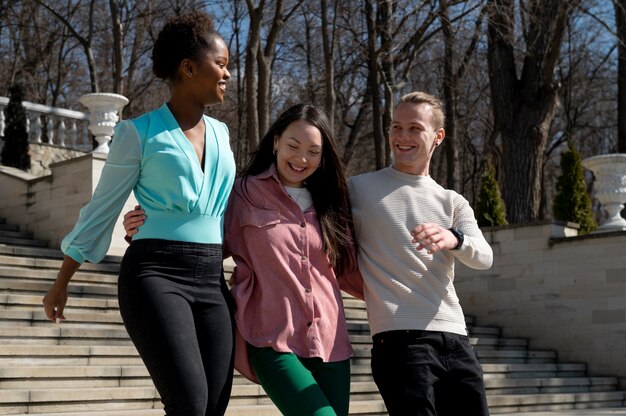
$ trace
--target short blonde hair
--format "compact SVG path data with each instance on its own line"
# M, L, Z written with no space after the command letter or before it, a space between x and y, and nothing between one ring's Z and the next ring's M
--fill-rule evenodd
M407 103L420 104L425 103L431 105L433 110L433 124L436 130L444 127L445 121L444 105L440 99L427 93L419 91L408 93L402 96L399 103Z

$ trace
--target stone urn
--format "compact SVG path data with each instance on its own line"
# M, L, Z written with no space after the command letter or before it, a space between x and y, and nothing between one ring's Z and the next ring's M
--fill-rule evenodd
M593 172L596 180L594 184L594 195L608 213L608 219L601 224L595 232L601 232L626 230L626 221L620 214L626 202L626 153L618 153L595 156L582 160L582 165L587 169Z
M93 93L84 95L79 98L79 102L89 109L89 130L94 136L98 144L97 148L92 151L95 153L102 153L107 154L109 150L108 144L111 140L115 126L119 119L118 115L120 111L129 101L127 98L121 95L112 93Z

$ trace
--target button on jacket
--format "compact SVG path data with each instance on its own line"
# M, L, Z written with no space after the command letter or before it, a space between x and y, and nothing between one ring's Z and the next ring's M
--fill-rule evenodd
M302 358L319 357L326 362L346 360L353 354L348 337L340 285L346 278L358 282L361 278L356 267L338 280L323 248L320 224L313 206L303 212L295 201L290 198L277 176L275 164L270 169L262 174L236 180L225 217L225 255L232 255L235 264L233 296L237 305L236 314L237 328L243 340L257 347L270 347L279 352L291 352ZM235 367L246 376L246 354L239 347Z

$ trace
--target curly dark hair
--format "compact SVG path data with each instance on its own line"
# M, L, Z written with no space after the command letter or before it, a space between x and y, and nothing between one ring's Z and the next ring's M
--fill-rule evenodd
M170 18L159 33L152 50L153 72L156 77L165 80L175 79L178 66L183 59L189 59L196 60L200 59L203 53L212 49L215 39L221 39L220 35L214 29L214 23L210 16L201 12L194 11Z
M314 106L300 103L293 106L284 111L275 121L261 140L247 165L239 175L244 178L244 187L246 177L260 174L265 171L277 160L273 152L275 138L283 133L292 122L299 120L305 120L317 128L320 132L323 140L322 151L322 160L319 168L306 180L304 184L311 194L316 212L321 225L324 248L336 272L340 274L352 269L353 265L350 253L352 247L357 248L354 236L354 228L351 211L351 207L343 165L339 156L327 116L322 110Z

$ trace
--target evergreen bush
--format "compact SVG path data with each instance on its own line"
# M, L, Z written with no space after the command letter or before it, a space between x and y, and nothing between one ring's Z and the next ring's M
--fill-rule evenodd
M508 224L506 217L506 207L501 195L495 175L494 167L490 164L488 164L482 176L481 186L476 211L477 222L480 227L503 225Z
M9 88L9 101L4 111L5 115L4 145L0 157L0 161L3 165L15 167L19 169L26 170L30 170L31 162L29 152L26 111L22 104L24 97L24 88L19 84L15 84Z
M560 176L557 178L555 199L553 207L553 211L555 219L563 221L574 222L580 224L579 234L586 234L594 230L596 226L591 207L591 199L588 193L583 171L580 154L572 143L568 141L568 150L562 153L560 162L561 172Z

